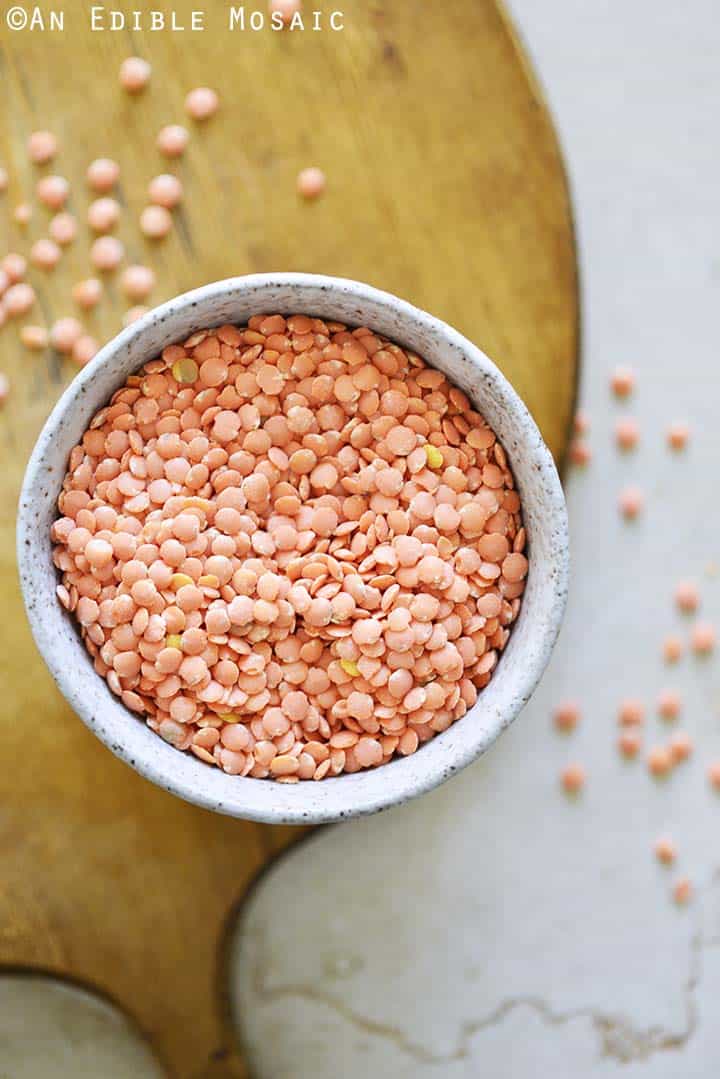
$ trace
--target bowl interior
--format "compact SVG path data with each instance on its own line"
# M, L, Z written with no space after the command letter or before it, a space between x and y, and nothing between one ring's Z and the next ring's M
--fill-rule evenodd
M176 795L224 814L278 823L316 823L373 812L430 789L482 753L527 702L547 663L563 614L567 580L567 527L564 500L554 463L527 409L491 361L452 328L394 297L359 283L310 275L255 275L209 285L160 306L110 342L67 388L40 435L27 470L19 506L18 555L22 587L33 634L48 667L71 706L109 748L145 776ZM374 770L336 777L319 783L284 784L230 776L170 747L118 701L95 671L72 620L55 599L57 576L51 560L50 529L69 454L94 414L136 369L167 346L197 329L246 320L253 315L271 311L308 313L372 328L423 356L465 391L496 432L508 454L522 502L529 547L530 568L521 611L494 675L466 716L411 755Z

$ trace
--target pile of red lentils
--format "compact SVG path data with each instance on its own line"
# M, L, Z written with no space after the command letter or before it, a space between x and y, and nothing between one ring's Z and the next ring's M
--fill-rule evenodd
M117 696L167 742L230 774L294 782L379 766L397 755L408 755L463 716L490 679L519 610L528 567L520 502L504 449L465 395L419 357L371 331L302 315L275 314L196 333L144 365L95 417L70 459L52 532L60 602L75 615L96 669Z

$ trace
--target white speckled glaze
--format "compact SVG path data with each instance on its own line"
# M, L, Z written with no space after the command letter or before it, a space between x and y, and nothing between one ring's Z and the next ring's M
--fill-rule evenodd
M565 501L555 465L528 410L496 366L479 349L446 324L394 296L359 282L317 275L289 273L252 275L213 283L166 302L120 333L79 373L61 397L42 430L27 467L18 512L18 563L24 599L35 642L61 691L85 724L115 753L144 776L170 792L207 809L237 817L276 823L323 823L378 811L430 790L480 756L526 704L547 665L564 613L568 574L568 539ZM167 346L196 330L228 322L242 323L255 314L274 311L306 313L370 327L419 353L465 391L495 430L507 452L520 495L528 539L530 567L521 612L492 679L465 716L413 754L373 770L312 782L289 784L231 776L169 746L117 700L94 670L73 621L56 600L57 575L51 560L50 530L68 457L92 417L133 372Z

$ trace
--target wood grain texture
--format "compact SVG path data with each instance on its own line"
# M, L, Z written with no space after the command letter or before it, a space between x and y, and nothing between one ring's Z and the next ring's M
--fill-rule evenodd
M65 34L0 31L0 73L5 101L0 126L0 162L10 172L10 190L0 198L0 247L24 251L46 230L48 214L40 206L25 233L11 223L10 208L31 194L39 172L60 171L72 184L71 208L81 220L80 236L53 274L32 273L40 302L31 322L71 313L70 285L88 273L84 169L94 156L114 156L122 166L120 197L127 208L119 230L131 261L150 261L159 275L155 302L210 280L251 271L302 270L356 277L401 295L457 326L495 359L527 401L558 460L564 451L574 401L578 312L572 225L563 171L550 119L504 15L491 0L406 3L402 0L346 1L343 33L228 33L225 5L208 2L205 33L89 32L89 3L67 4ZM3 618L0 657L2 768L0 772L0 964L36 967L67 974L103 989L136 1018L175 1077L242 1076L244 1068L223 1020L218 958L222 925L251 877L299 832L226 820L185 804L150 785L108 753L65 706L32 646L15 577L13 512L27 455L44 418L73 371L58 355L30 355L21 348L14 325L0 330L0 367L12 380L12 396L0 419L2 525L0 548ZM221 114L192 132L190 149L177 168L187 195L171 236L159 246L144 242L136 225L150 177L168 168L154 147L155 134L165 123L182 122L184 93L197 84L213 85L222 96ZM131 51L151 60L154 76L146 93L130 99L117 86L118 65ZM50 128L62 139L62 153L55 165L38 171L26 161L25 139L36 128ZM106 300L86 324L102 340L117 332L126 306L115 280L108 279ZM329 176L328 194L314 205L298 203L295 174L308 163L322 166ZM148 11L154 5L135 1L113 7ZM177 3L180 18L200 4Z

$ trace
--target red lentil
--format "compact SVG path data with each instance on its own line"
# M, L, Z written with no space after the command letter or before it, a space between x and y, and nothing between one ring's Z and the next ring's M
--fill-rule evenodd
M645 713L645 708L642 702L634 698L626 698L621 704L618 713L618 724L623 727L629 727L640 726L644 723Z
M678 731L673 734L669 741L668 746L672 759L673 763L679 763L689 758L694 748L692 740L686 732L682 731Z
M19 336L24 347L32 351L40 351L46 348L49 342L49 336L47 331L44 327L36 325L26 325L21 328Z
M669 426L667 432L667 438L668 446L674 450L683 450L687 443L690 433L688 425L684 422L676 421Z
M708 767L707 773L709 782L716 791L720 791L720 760L712 762Z
M573 422L573 429L575 434L580 436L589 433L590 427L590 419L587 413L584 409L580 408L576 411Z
M700 597L698 589L694 582L688 581L682 581L678 583L675 592L675 602L678 609L684 613L693 613L698 609L700 602Z
M623 489L619 497L619 508L622 515L629 520L635 519L639 515L643 508L644 504L644 497L642 491L636 487L631 486Z
M673 764L673 757L669 747L660 745L652 748L648 754L647 763L648 771L655 777L664 777L671 771Z
M562 703L555 709L554 716L554 723L557 730L564 732L572 732L577 726L581 717L580 707L576 701L567 701Z
M91 260L96 269L105 272L110 272L116 269L121 263L125 253L124 246L120 240L113 236L101 236L92 244L90 252Z
M326 179L323 171L315 167L309 167L304 169L298 174L297 181L297 188L300 195L304 198L310 200L317 198L324 192L326 185Z
M270 0L269 5L269 10L272 15L276 14L280 16L284 25L289 25L295 15L301 11L302 7L302 0Z
M663 642L663 656L666 663L675 663L680 659L683 653L683 644L680 638L675 635L668 635Z
M175 208L182 200L183 194L182 182L173 174L160 174L152 179L148 188L148 197L150 202L169 209Z
M129 93L139 93L146 87L150 80L152 68L150 64L142 58L132 56L126 59L121 65L119 75L121 86Z
M197 121L202 121L207 119L216 113L219 107L219 98L215 91L206 87L199 87L189 92L185 100L185 107L186 111L191 118Z
M28 225L32 218L33 214L33 208L28 202L21 202L14 207L13 214L13 218L16 224L23 228Z
M61 353L70 354L77 340L79 339L83 332L82 324L76 319L72 317L64 317L56 321L51 327L49 337L51 346Z
M613 372L611 378L611 388L616 397L627 397L633 392L635 385L635 377L634 373L630 368L624 367L617 367Z
M187 130L180 125L167 125L159 131L156 142L158 150L165 156L171 158L181 157L186 149L189 139L189 134Z
M51 270L56 266L61 257L61 249L53 240L46 238L41 238L33 244L30 253L30 258L34 265L45 270Z
M49 224L48 229L51 239L61 246L66 246L73 242L77 234L77 222L72 214L63 211L55 215L51 220Z
M633 449L637 446L640 435L639 425L635 419L631 417L622 417L616 422L615 429L615 434L616 442L619 448L626 451Z
M618 738L617 744L619 752L625 757L629 759L634 759L639 753L642 746L642 740L637 730L628 729L622 731Z
M120 167L114 160L106 158L98 158L91 162L86 173L87 184L93 191L104 194L110 191L118 181L120 176Z
M712 624L703 622L697 622L693 627L691 635L691 646L694 652L699 655L706 655L710 653L714 650L716 642L716 633L715 628Z
M141 213L139 222L142 233L147 237L151 239L162 239L169 233L172 227L172 216L165 207L153 204L145 208Z
M166 741L230 773L292 782L379 766L397 754L408 755L463 716L490 679L518 612L528 570L519 500L505 454L481 416L441 373L376 335L304 316L254 316L247 325L199 331L153 360L112 397L71 454L53 533L61 602L75 613L88 651L110 687ZM401 423L396 414L401 398L409 405Z
M582 438L576 438L571 441L569 452L570 459L573 464L579 467L584 467L589 464L592 458L592 452L590 446Z
M676 846L670 838L661 835L655 843L654 850L657 860L665 865L670 865L675 861L677 854Z
M578 764L570 764L564 768L561 774L561 783L564 790L567 794L574 795L579 793L584 787L586 780L586 773L584 768Z
M681 709L681 699L679 693L673 690L663 690L659 695L657 701L657 709L658 713L663 719L670 720L675 720L679 716Z
M693 887L691 882L686 876L676 881L673 887L673 898L677 905L686 905L692 899L693 893Z
M49 163L56 155L58 151L58 141L53 133L46 131L35 131L29 136L27 145L28 155L33 163L41 165Z
M120 218L120 205L115 198L104 196L90 203L87 212L87 223L94 232L103 233L111 231L117 224Z
M96 278L88 278L79 282L73 287L72 294L73 299L77 305L85 309L90 309L96 306L100 302L103 292L103 286L101 281Z
M60 210L66 203L70 190L68 182L65 178L57 175L48 175L37 181L36 192L39 201L52 210Z

